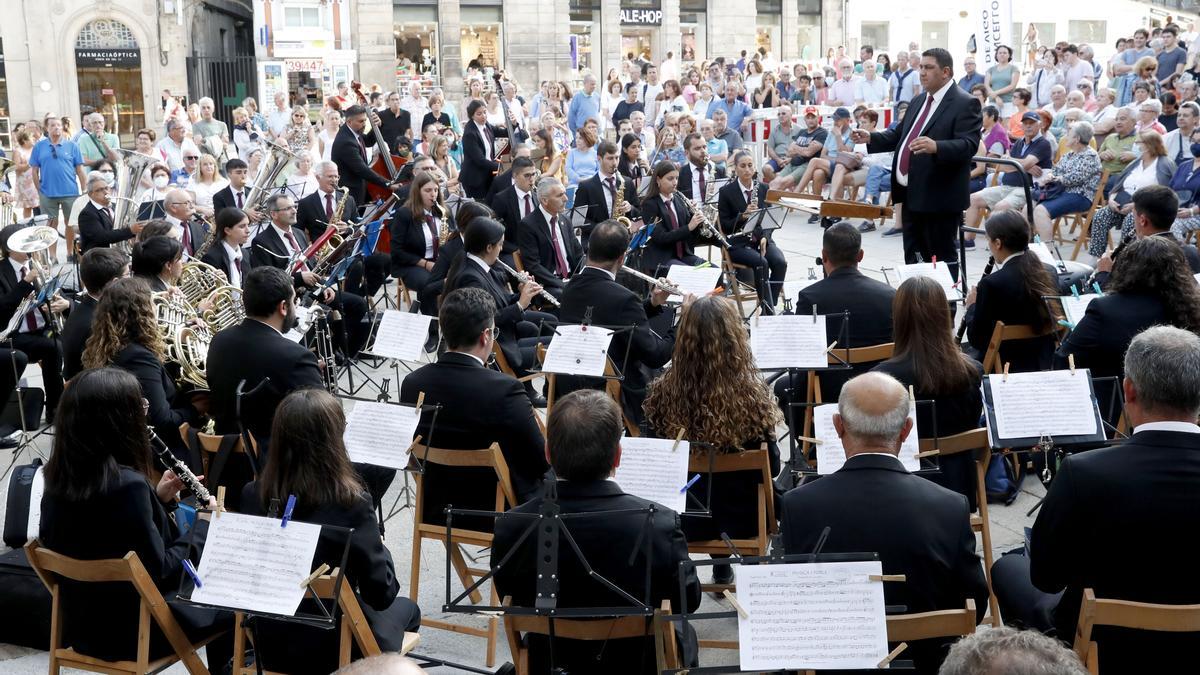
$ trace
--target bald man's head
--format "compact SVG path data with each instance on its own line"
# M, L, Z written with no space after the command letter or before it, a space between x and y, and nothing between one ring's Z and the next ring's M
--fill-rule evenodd
M887 452L898 455L900 446L911 431L913 424L909 418L911 404L907 390L898 380L886 374L870 372L853 378L842 387L838 402L838 411L833 418L834 426L843 443L847 458L865 452Z

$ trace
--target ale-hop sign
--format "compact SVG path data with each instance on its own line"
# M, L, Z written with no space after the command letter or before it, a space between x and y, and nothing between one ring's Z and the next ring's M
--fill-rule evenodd
M661 25L662 21L662 9L646 9L622 8L620 12L620 20L622 25L641 25L654 26Z

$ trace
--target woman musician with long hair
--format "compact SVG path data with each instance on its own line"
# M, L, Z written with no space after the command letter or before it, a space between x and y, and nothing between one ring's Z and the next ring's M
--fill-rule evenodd
M766 442L773 476L781 470L774 430L783 420L770 388L755 365L742 319L733 301L719 296L699 296L683 312L677 329L670 367L649 386L644 405L647 423L657 436L673 439L681 429L689 442L710 444L722 455L757 449ZM761 473L739 471L712 475L711 518L683 516L682 524L689 541L719 539L722 532L733 538L754 536L757 525L757 491L761 482ZM709 477L702 475L699 481L690 487L688 492L702 503L708 493ZM713 569L714 583L728 583L733 576L729 565L717 565ZM768 494L773 498L773 486L767 485Z
M740 150L733 155L731 162L735 172L735 178L724 185L718 193L718 214L721 229L731 243L728 252L732 263L749 267L753 272L756 289L767 313L773 313L776 300L782 292L787 270L787 259L772 240L769 232L764 232L760 223L755 225L751 235L735 236L745 228L747 221L761 217L760 211L766 208L767 185L758 180L753 158L748 151Z
M223 272L229 284L240 289L242 280L250 269L249 260L243 254L242 247L248 242L250 233L250 220L245 212L235 207L228 207L220 211L216 216L213 230L210 234L211 243L201 256L201 261Z
M643 254L642 271L657 277L664 276L671 265L695 266L705 261L694 254L694 247L699 237L703 216L699 210L693 212L687 201L677 190L679 170L673 163L664 161L655 165L647 193L641 205L643 221L648 224L656 223Z
M421 312L428 315L436 315L435 297L425 292L440 251L440 235L444 227L449 228L449 223L443 221L447 212L443 201L437 176L429 172L415 173L405 205L398 207L390 224L392 269L393 276L402 279L408 290L417 292L421 307Z
M172 517L183 482L169 469L155 483L143 393L136 378L124 369L107 367L84 371L73 377L59 407L52 453L44 469L45 491L41 504L40 545L71 558L94 560L121 558L132 551L164 598L173 600L188 555L189 541L204 542L209 522L201 518L193 526L195 532L181 533ZM109 660L135 660L137 653L139 598L129 585L68 583L60 587L62 643L88 656ZM169 602L169 610L192 641L228 631L233 621L230 614ZM232 638L228 634L207 644L208 670L219 673L228 664L232 651ZM160 632L155 631L149 645L151 660L168 655L173 651Z
M618 161L618 171L627 179L634 181L635 185L640 187L646 177L650 175L651 171L650 165L641 155L643 148L641 137L631 133L623 136L620 140L620 157Z
M1002 322L1007 326L1022 325L1044 334L1040 337L1007 342L1000 347L1001 363L1010 365L1011 372L1029 372L1050 369L1055 346L1054 329L1056 318L1043 298L1058 295L1052 270L1030 251L1030 226L1021 212L1009 210L993 214L985 223L989 249L996 263L994 271L981 279L967 296L967 340L980 358L986 353L997 322Z
M340 400L320 388L295 390L280 402L274 414L268 459L260 476L243 488L241 504L249 515L267 515L273 501L284 504L294 495L296 521L351 529L344 578L356 595L370 627L383 652L400 650L405 632L416 632L420 624L420 609L407 597L397 597L400 590L391 555L383 544L370 493L349 459L343 440L346 421ZM288 622L258 621L255 649L261 664L272 671L300 673L327 673L337 668L338 630L324 630ZM316 561L339 560L345 540L344 536L320 537L317 547Z

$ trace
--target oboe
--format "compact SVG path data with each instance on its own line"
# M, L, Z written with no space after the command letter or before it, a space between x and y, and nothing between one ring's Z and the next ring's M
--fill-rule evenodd
M668 292L672 294L683 295L682 290L676 285L668 281L656 278L650 275L641 272L633 268L623 265L621 269L625 272L648 283L657 288Z
M172 470L189 490L194 494L201 505L206 505L211 498L211 494L200 482L193 472L180 460L173 455L164 441L159 438L152 427L148 427L151 444L160 460L167 468Z
M530 275L523 272L519 272L498 259L495 264L516 279L520 284L529 283L534 281ZM542 299L556 307L561 307L560 302L551 294L543 288L538 294Z

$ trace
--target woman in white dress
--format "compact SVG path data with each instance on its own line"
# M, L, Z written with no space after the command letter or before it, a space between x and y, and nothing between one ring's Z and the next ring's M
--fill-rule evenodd
M323 116L324 124L322 129L317 136L321 159L323 161L331 161L331 153L333 141L343 122L342 112L336 110L326 110Z

